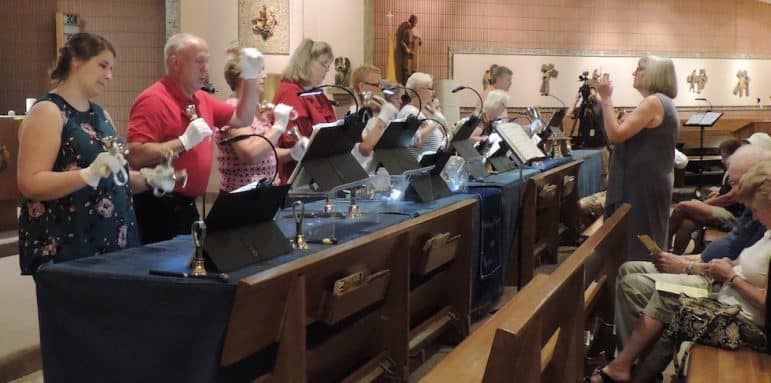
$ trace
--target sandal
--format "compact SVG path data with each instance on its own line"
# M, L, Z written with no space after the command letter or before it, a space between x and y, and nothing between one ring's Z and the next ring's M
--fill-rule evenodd
M621 381L617 381L610 377L606 372L601 369L603 368L598 368L593 371L592 375L589 376L585 378L584 382L587 383L591 383L591 377L595 376L596 375L600 376L602 383L622 383Z

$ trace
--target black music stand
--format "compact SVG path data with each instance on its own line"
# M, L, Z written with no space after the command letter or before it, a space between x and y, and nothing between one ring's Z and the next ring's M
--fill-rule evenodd
M374 159L376 164L383 167L392 175L408 174L409 187L406 194L415 197L423 202L428 202L451 194L451 192L439 174L449 158L449 153L440 151L435 155L424 156L424 163L419 162L407 148L412 144L415 133L423 122L412 115L404 120L392 120L374 148ZM435 166L432 170L422 175L417 173L409 174L413 171L430 166Z
M457 154L463 158L469 167L471 177L477 180L482 180L488 176L488 173L485 164L484 158L476 149L473 144L469 139L474 130L481 121L479 117L471 115L455 133L450 144Z
M704 187L703 176L704 171L703 169L704 161L703 163L704 147L703 143L704 139L704 128L713 126L723 114L722 112L717 112L707 111L705 112L695 112L684 124L684 126L695 126L700 128L700 156L699 179L699 188Z
M309 185L311 190L321 192L329 191L337 186L356 182L368 178L368 175L351 153L355 143L360 141L362 126L357 114L348 116L334 123L315 125L305 155L296 166L288 181L294 189Z
M285 203L289 185L272 186L257 182L253 188L236 193L220 193L205 220L207 228L203 247L207 269L222 272L230 272L292 251L289 240L285 237L273 219L276 213Z

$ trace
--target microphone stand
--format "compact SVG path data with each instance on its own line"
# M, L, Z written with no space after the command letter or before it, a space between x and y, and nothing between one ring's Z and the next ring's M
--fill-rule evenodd
M699 124L700 134L700 155L699 178L699 184L700 188L704 186L704 172L703 168L704 164L704 147L703 143L704 131L704 126ZM693 100L706 102L710 106L705 113L711 112L713 106L711 102L706 98L696 98Z

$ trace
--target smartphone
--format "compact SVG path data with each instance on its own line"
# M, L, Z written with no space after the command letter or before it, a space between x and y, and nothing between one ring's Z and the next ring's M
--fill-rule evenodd
M662 251L652 238L649 235L645 234L639 234L641 235L637 235L638 240L646 247L650 254L655 254Z

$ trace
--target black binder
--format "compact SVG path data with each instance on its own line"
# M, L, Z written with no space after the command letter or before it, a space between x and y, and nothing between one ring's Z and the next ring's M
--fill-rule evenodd
M412 144L414 135L423 121L413 116L403 120L392 120L374 148L374 162L385 168L390 174L397 175L413 170L433 165L436 167L427 175L412 175L408 177L410 185L406 192L407 197L413 197L425 203L452 193L438 174L441 170L449 157L450 154L426 157L427 165L417 161L407 148Z
M204 241L204 255L207 262L207 266L221 272L228 272L291 252L292 248L289 241L283 234L273 219L276 213L285 203L290 185L273 186L258 184L256 188L236 193L220 193L206 218L207 235Z
M331 124L319 124L314 127L305 155L296 166L288 182L294 188L310 185L312 190L321 192L328 191L337 186L355 182L366 178L369 176L351 153L355 143L360 141L363 125L358 115L354 114Z

